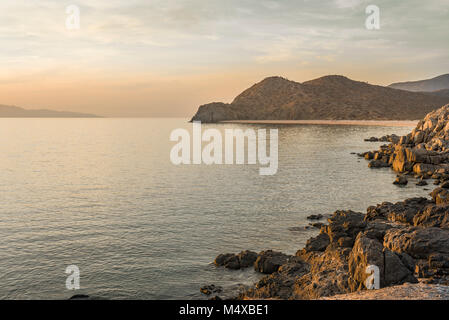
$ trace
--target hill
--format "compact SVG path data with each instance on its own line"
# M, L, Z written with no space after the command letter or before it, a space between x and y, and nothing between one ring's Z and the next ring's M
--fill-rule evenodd
M427 93L412 92L385 87L352 80L346 77L337 75L332 75L301 83L291 81L281 77L269 77L251 87L240 94L229 104L217 102L200 106L197 112L192 119L204 122L215 122L229 120L414 120L422 118L431 111L449 102L449 97L437 96Z
M100 116L90 114L58 111L43 109L34 110L24 109L19 107L13 106L0 105L0 118L95 118Z
M441 90L445 89L449 89L449 74L444 74L431 79L416 81L403 82L391 84L389 87L399 89L410 91L419 92L429 92Z

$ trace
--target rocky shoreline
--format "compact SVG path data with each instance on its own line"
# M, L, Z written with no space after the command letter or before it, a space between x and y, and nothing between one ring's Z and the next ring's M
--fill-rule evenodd
M395 203L386 202L367 208L366 214L349 210L338 210L327 220L327 224L322 224L318 235L308 240L305 247L297 251L295 256L269 250L258 253L247 251L236 254L220 254L213 263L218 266L233 269L253 267L257 271L266 275L258 282L238 295L237 299L317 299L362 291L366 293L352 294L354 299L377 295L366 291L367 267L373 265L379 268L380 288L388 288L389 295L397 289L396 297L400 299L399 291L405 288L420 288L424 293L438 285L445 289L449 284L449 104L428 114L409 135L400 137L393 135L377 138L370 138L366 141L382 141L390 143L381 146L379 150L366 152L358 155L370 161L369 168L390 167L399 174L395 182L399 187L409 182L407 177L412 175L416 178L420 179L418 185L426 185L428 179L434 179L434 184L439 186L430 193L431 198L411 198ZM420 290L416 290L414 295L419 295Z

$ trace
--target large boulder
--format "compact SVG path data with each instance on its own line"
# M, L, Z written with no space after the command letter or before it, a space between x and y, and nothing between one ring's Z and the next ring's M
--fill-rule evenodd
M239 298L244 299L248 298L255 299L290 299L293 295L295 281L309 272L309 265L298 257L293 257L286 263L279 267L278 271L264 277L252 288L243 293Z
M438 205L440 205L449 204L449 189L440 187L435 189L430 193L430 194L434 202Z
M400 202L395 203L385 202L376 206L372 206L368 207L366 216L365 217L365 221L372 221L378 219L385 219L394 222L402 222L406 223L413 224L413 220L416 215L425 208L429 205L433 205L432 201L426 199L422 197L418 197L414 198L410 198Z
M388 249L384 248L382 244L376 239L369 238L365 234L360 233L357 238L349 258L349 286L352 292L366 288L367 278L371 275L367 271L368 266L375 266L379 268L380 286L382 287L409 282L417 282L416 278L413 276L414 268L414 263L410 263L410 259L404 258L408 263L404 263L400 256Z
M421 210L418 214L414 216L413 221L414 226L433 227L437 227L449 229L449 204L443 204L441 205L431 205L427 206L424 210Z
M306 251L324 251L328 245L329 245L330 241L328 234L324 233L320 233L318 236L310 238L307 242L305 248Z
M397 253L406 253L415 259L427 259L432 254L436 253L448 255L449 253L449 230L433 227L428 228L416 227L409 227L411 228L395 229L388 230L385 235L383 246Z
M271 274L278 271L279 267L288 261L291 256L278 252L270 250L260 252L254 264L254 267L256 271L266 274Z
M224 266L225 268L237 270L238 269L253 266L257 258L257 253L247 250L245 250L236 255L231 253L221 254L215 258L214 263L217 266Z
M365 228L366 225L363 214L349 210L337 210L328 220L329 224L327 226L323 226L323 232L327 234L331 243L339 244L339 238L349 238L353 242L358 233Z

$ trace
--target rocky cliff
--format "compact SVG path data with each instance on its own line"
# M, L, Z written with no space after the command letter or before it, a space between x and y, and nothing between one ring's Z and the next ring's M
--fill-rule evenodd
M363 82L354 81L343 76L326 76L310 81L300 83L277 77L267 78L241 93L229 104L217 102L200 106L197 112L191 119L204 122L216 122L230 120L378 120L414 120L421 119L429 112L449 102L449 97L399 90L391 88L373 85Z

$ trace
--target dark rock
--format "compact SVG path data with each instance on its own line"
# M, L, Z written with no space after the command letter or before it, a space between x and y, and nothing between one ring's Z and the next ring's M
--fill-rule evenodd
M369 162L368 167L371 168L378 168L389 167L390 165L388 163L381 160L377 160L377 159Z
M352 291L361 290L366 286L366 281L369 275L366 271L368 266L373 265L379 267L380 285L382 287L409 282L417 282L413 275L413 270L411 270L405 266L399 256L393 252L383 247L381 243L375 239L369 238L365 235L360 233L357 238L349 258L349 275L350 273L349 285Z
M318 215L313 215L307 216L307 219L310 220L319 220L323 218L323 215L321 214L316 214Z
M414 216L413 220L413 224L416 226L433 227L437 227L449 229L449 204L445 204L443 205L429 205L424 209Z
M237 257L238 257L240 268L244 268L248 267L253 266L258 256L256 252L248 251L250 250L247 250L240 252Z
M389 202L385 202L376 206L371 206L367 209L367 213L365 217L365 221L371 221L377 219L386 219L393 222L403 222L413 224L413 218L419 211L424 209L428 205L432 204L432 202L422 197L417 198L409 198L404 201L393 204Z
M415 184L418 186L424 186L429 184L425 181L423 180L422 180L419 181Z
M214 293L219 293L223 291L223 288L219 286L216 286L213 284L209 285L207 285L200 288L200 292L206 295L210 295Z
M72 296L68 299L71 300L88 300L90 299L89 295L81 294L76 294Z
M254 267L256 271L267 274L271 274L278 271L279 267L288 261L289 256L280 252L277 252L270 250L260 252L254 264Z
M438 187L439 188L434 189L430 194L434 202L439 205L448 204L449 204L449 189L442 188Z
M337 210L332 217L328 219L329 225L323 227L323 232L328 234L331 243L339 244L338 243L339 238L346 237L353 239L355 239L356 235L366 226L363 215L360 213L349 210L344 211L342 210Z
M326 224L319 222L315 222L317 223L310 223L311 226L318 229L322 229L320 228Z
M408 182L407 178L405 176L401 175L402 176L397 177L395 181L394 180L393 184L398 185L406 185Z
M399 253L406 253L415 259L427 259L432 254L438 253L443 254L449 254L449 230L432 227L427 228L411 227L409 228L388 230L385 235L383 245L394 252Z
M232 269L236 270L241 268L245 268L253 265L257 257L257 253L250 251L246 250L241 252L237 255L228 253L226 254L222 254L218 255L213 263L217 266L224 266L225 268Z
M241 299L249 298L254 299L291 299L293 296L294 285L296 281L309 272L309 265L297 257L293 257L290 261L282 265L277 272L275 272L270 275L264 277L252 288L248 290L239 297Z
M325 233L321 233L317 236L309 239L306 244L305 249L307 251L324 251L329 244L330 243L329 236Z

